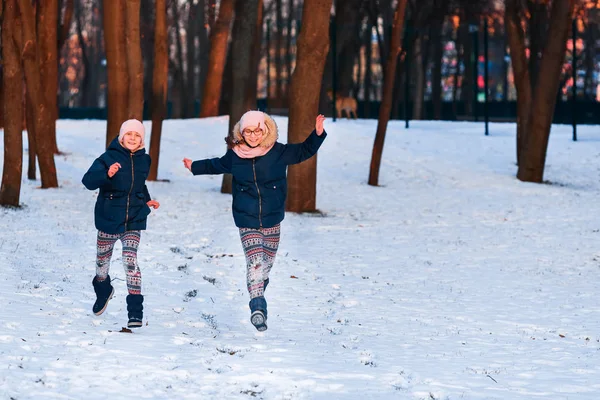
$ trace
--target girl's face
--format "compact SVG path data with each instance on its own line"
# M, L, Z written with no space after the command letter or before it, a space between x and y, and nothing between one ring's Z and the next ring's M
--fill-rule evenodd
M133 152L134 151L138 149L139 149L140 145L141 145L142 139L141 135L137 132L129 131L124 134L121 144L127 149Z
M250 147L255 147L261 144L264 137L264 132L263 128L259 125L258 127L252 126L247 127L241 132L245 140Z

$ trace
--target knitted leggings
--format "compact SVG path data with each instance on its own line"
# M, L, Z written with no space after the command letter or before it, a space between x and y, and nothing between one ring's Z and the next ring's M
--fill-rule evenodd
M110 262L113 252L114 246L117 240L121 240L122 246L122 260L126 275L127 286L129 294L141 294L141 272L138 267L137 260L137 250L139 245L141 233L138 229L117 234L109 234L98 230L97 241L97 249L96 274L99 281L105 280L109 274Z
M273 226L275 227L254 229L250 228L239 228L240 236L246 259L247 267L247 286L251 299L264 295L264 281L269 278L269 274L275 260L276 253L278 249L280 237L280 225Z

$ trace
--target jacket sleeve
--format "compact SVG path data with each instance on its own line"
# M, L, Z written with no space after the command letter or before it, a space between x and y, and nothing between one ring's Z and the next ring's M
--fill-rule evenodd
M194 161L191 166L191 172L195 175L214 175L218 174L231 173L232 157L233 151L229 149L223 157L219 158L206 159Z
M97 158L89 169L82 178L82 182L85 187L90 190L95 190L105 185L110 183L110 179L108 176L108 167L105 163L101 158Z
M280 159L287 165L300 163L310 158L317 153L317 152L327 135L325 131L320 135L317 135L315 129L312 132L303 143L293 144L286 144Z
M143 190L145 201L147 202L151 200L151 197L148 190L147 185L144 185L144 190Z

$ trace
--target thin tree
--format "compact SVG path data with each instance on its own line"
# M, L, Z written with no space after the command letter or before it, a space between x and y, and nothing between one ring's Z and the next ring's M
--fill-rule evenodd
M227 55L227 47L235 0L222 0L220 6L217 20L210 35L210 52L208 66L208 70L203 91L200 117L208 117L218 115L219 102L220 102L223 77Z
M232 72L232 90L228 132L232 131L235 124L245 112L256 107L256 99L248 96L251 92L248 85L256 85L256 81L253 77L252 73L253 69L252 63L257 61L258 57L254 57L253 53L257 50L254 44L257 26L259 0L237 0L235 7L235 20L232 35L232 43L231 50L235 56L235 67ZM223 178L221 189L222 193L232 193L232 176L226 173Z
M297 44L297 61L291 80L289 96L290 105L288 125L288 143L299 143L305 140L308 135L314 128L314 120L318 113L322 79L329 48L329 41L322 38L329 38L330 14L333 0L306 0L303 7L302 22ZM316 155L302 163L290 166L288 172L288 195L286 209L293 212L316 212L316 175L317 159Z
M39 164L42 188L53 188L58 187L58 183L54 158L54 149L52 143L51 126L53 115L46 102L40 75L40 51L36 38L36 32L33 6L29 0L19 0L19 7L21 15L22 24L23 46L21 53L25 74L27 101L33 108L33 121L36 143L36 153Z
M140 0L126 0L126 16L125 20L126 42L127 68L129 85L128 96L128 118L134 118L141 121L143 118L143 107L144 103L143 88L143 68L140 37Z
M517 92L517 120L516 143L516 159L518 164L520 164L521 151L524 146L524 140L527 130L532 98L532 89L530 83L529 70L526 52L525 37L525 33L522 26L522 19L519 7L520 0L506 0L505 7L505 24L510 52L510 57L512 65L515 85Z
M548 33L552 40L547 40L541 59L530 111L530 115L528 123L528 132L526 136L517 174L517 178L522 181L541 183L543 178L547 148L560 81L560 77L566 53L566 45L575 4L575 0L554 0L552 4Z
M13 36L15 32L14 26L18 17L16 0L5 0L2 12L2 58L3 62L2 73L3 96L5 100L2 105L4 116L4 156L2 178L0 189L0 206L19 206L23 159L22 126L22 103L23 73L18 49Z
M57 46L58 52L59 54L69 34L73 14L74 10L74 0L66 0L64 6L61 1L60 10L64 9L62 20L60 19L57 20L58 25Z
M401 51L402 35L406 5L406 0L399 0L394 15L394 21L392 27L392 34L390 46L390 50L387 57L384 81L382 101L381 103L377 128L372 154L368 184L374 186L378 186L379 173L385 138L386 133L391 111L394 82L398 57Z
M154 51L154 55L152 109L152 129L149 154L152 160L148 179L153 181L157 180L162 128L162 123L166 113L167 84L168 78L168 52L167 23L166 19L167 15L166 0L156 0Z
M56 119L58 119L58 106L57 101L58 79L58 35L57 31L58 27L54 22L59 20L58 7L58 0L46 0L38 3L37 22L37 34L40 52L43 56L40 59L40 73L45 101L51 113L51 119L48 127L49 131L52 148L54 154L59 154L56 137Z
M107 93L108 113L106 143L107 147L113 139L118 136L119 128L122 122L128 119L129 94L128 69L125 39L125 6L122 0L112 0L103 2L103 19L105 48L107 63L107 70L108 86Z

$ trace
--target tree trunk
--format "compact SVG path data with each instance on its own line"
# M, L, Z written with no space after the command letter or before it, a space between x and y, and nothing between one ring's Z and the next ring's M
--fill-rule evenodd
M292 71L293 71L292 66L293 61L292 52L292 35L294 16L294 0L288 0L287 25L287 31L285 48L286 50L286 76L287 76L285 97L289 99L289 87L291 79Z
M143 69L140 36L140 0L126 0L125 28L126 34L126 53L128 78L129 82L128 99L128 119L134 118L138 120L143 120L143 108L144 104L143 85Z
M81 48L81 61L83 65L82 78L79 90L82 100L80 105L84 107L92 107L90 95L91 91L92 65L88 52L88 47L85 41L82 27L84 23L82 7L78 2L75 9L75 17L76 29L80 50ZM88 34L89 36L89 29Z
M2 12L2 26L1 30L2 42L2 75L3 95L5 99L11 99L11 101L2 101L4 120L4 155L1 186L0 187L0 205L18 207L20 200L20 194L23 158L22 127L22 113L23 73L18 48L13 37L15 33L14 28L18 15L16 0L5 0Z
M336 8L335 25L336 47L334 56L332 47L327 57L324 70L320 102L320 110L332 110L331 102L328 98L327 91L333 89L333 73L338 74L338 78L337 83L340 84L339 73L345 64L340 56L347 46L355 46L358 40L357 36L360 31L357 26L359 19L359 12L361 9L362 0L336 0L335 4ZM333 72L333 57L335 56L336 62L337 70ZM376 11L373 11L373 18L377 18ZM329 39L330 30L325 37ZM305 4L302 11L306 8Z
M378 186L379 173L387 125L389 121L392 102L392 98L398 55L401 50L401 38L402 34L407 0L398 0L397 7L394 16L390 49L387 60L386 73L384 77L383 96L379 116L377 129L372 154L368 184L372 186Z
M302 24L297 43L297 60L290 87L290 105L288 127L288 143L299 143L305 140L309 133L313 130L319 107L319 99L323 74L329 47L329 41L322 38L329 38L329 25L332 0L304 0ZM286 207L288 211L297 212L316 212L316 179L317 155L300 164L290 166L288 174L288 197Z
M526 137L529 121L532 97L528 64L526 54L525 35L521 23L521 19L519 15L519 0L506 0L505 15L505 24L508 43L510 50L514 81L517 92L517 122L516 145L516 163L520 165L520 160Z
M220 5L218 18L213 31L211 31L210 44L210 51L206 81L203 90L201 110L200 117L208 117L218 115L223 80L223 76L227 54L228 40L230 27L233 15L234 0L222 0Z
M548 7L545 3L534 0L528 0L528 5L530 17L529 24L529 71L531 90L533 90L536 86L539 69L541 54L545 44L548 31Z
M568 37L575 0L566 0L564 1L553 1L552 6L548 33L553 39L546 42L539 68L538 82L535 88L528 126L528 134L520 161L517 178L522 181L542 183L543 177L547 148L556 101L560 78L566 52L566 42Z
M36 153L39 164L42 188L53 188L58 187L58 183L54 158L54 150L50 127L53 119L51 110L47 106L40 76L40 51L36 41L34 10L29 0L19 0L19 8L21 12L22 23L23 49L21 53L23 60L27 90L27 101L32 104L34 117L34 129L36 136Z
M440 120L442 117L442 74L443 42L443 37L444 19L443 16L437 20L432 33L433 56L432 81L432 100L435 120Z
M125 7L122 0L113 0L104 2L103 13L104 17L103 20L105 40L105 50L107 62L108 94L107 98L108 108L108 113L106 143L107 147L114 138L118 136L120 125L129 117L128 108L129 102L128 98L129 88L125 36Z
M371 114L370 110L371 108L371 97L372 75L372 52L373 54L372 37L373 26L368 20L366 24L367 26L364 39L365 53L365 72L363 89L364 105L364 111L363 113L365 118L370 118Z
M263 0L258 0L258 13L257 17L254 41L254 49L251 55L250 75L249 80L247 98L251 109L255 109L257 106L257 89L259 63L261 58L262 40L262 31L264 8Z
M29 180L35 181L37 174L36 151L36 137L34 117L33 106L30 102L26 100L24 105L25 107L25 116L27 133L28 151L28 163L27 176Z
M162 128L162 123L166 113L166 104L168 73L168 50L167 27L166 16L167 12L166 7L166 0L156 0L154 51L153 84L152 109L152 128L149 154L152 160L148 180L154 181L157 180L160 151L160 144Z
M174 27L175 53L176 61L173 76L172 103L172 118L182 118L184 114L185 102L187 98L186 92L184 70L184 65L183 52L180 23L180 18L181 16L179 12L177 2L173 0L172 5L172 15Z
M207 27L208 23L204 23L198 25L199 47L199 59L198 63L200 68L198 80L198 86L195 95L197 95L200 106L203 102L202 92L206 83L206 79L209 62L210 44L208 37ZM200 20L204 21L207 18L204 5L205 1L201 0L200 2L199 9ZM194 117L199 114L193 113L190 117Z
M597 50L596 46L597 40L596 38L597 24L587 23L585 31L585 67L584 94L584 98L589 101L594 101L596 96L596 88L594 85L595 59L595 55Z
M282 4L282 0L275 0L276 15L275 28L276 26L275 49L275 55L274 59L276 76L275 81L275 104L278 106L284 106L283 90L282 85L282 59L283 37L283 27Z
M64 15L62 20L62 24L59 20L58 34L57 41L57 50L59 54L65 42L69 35L74 8L74 0L66 0Z
M232 72L232 90L228 132L232 131L234 126L244 113L249 110L254 109L256 103L255 98L249 99L249 85L256 85L256 81L252 79L252 63L256 60L254 54L256 48L254 44L257 27L259 0L237 0L235 8L235 20L232 35L232 54L234 54L235 66ZM232 178L230 174L225 174L223 178L221 189L222 193L232 193Z
M58 0L46 0L38 3L39 7L37 17L37 35L39 43L40 55L40 68L39 72L46 104L51 113L51 117L48 128L51 142L52 150L54 154L59 154L56 137L56 119L58 119L58 106L57 101L58 79L58 71L57 24L53 22L58 20L59 16L58 11Z
M425 84L425 76L423 56L424 48L424 37L421 31L413 46L414 52L414 77L415 89L413 101L413 111L412 120L420 120L422 117L422 111L424 98ZM384 92L386 89L384 85Z
M199 4L194 4L194 0L189 0L189 4L186 34L186 63L187 67L186 72L186 86L187 92L184 101L184 118L191 118L194 114L194 109L196 97L196 76L195 71L197 63L197 54L195 42L196 40L198 29L198 25L204 25L204 20L200 21L198 19L198 14Z
M461 39L463 51L463 61L464 69L461 80L461 99L464 105L465 115L474 115L474 104L473 97L477 82L473 82L473 75L475 67L473 39L469 30L471 20L468 16L464 18L465 22L459 28L459 34L461 35Z

